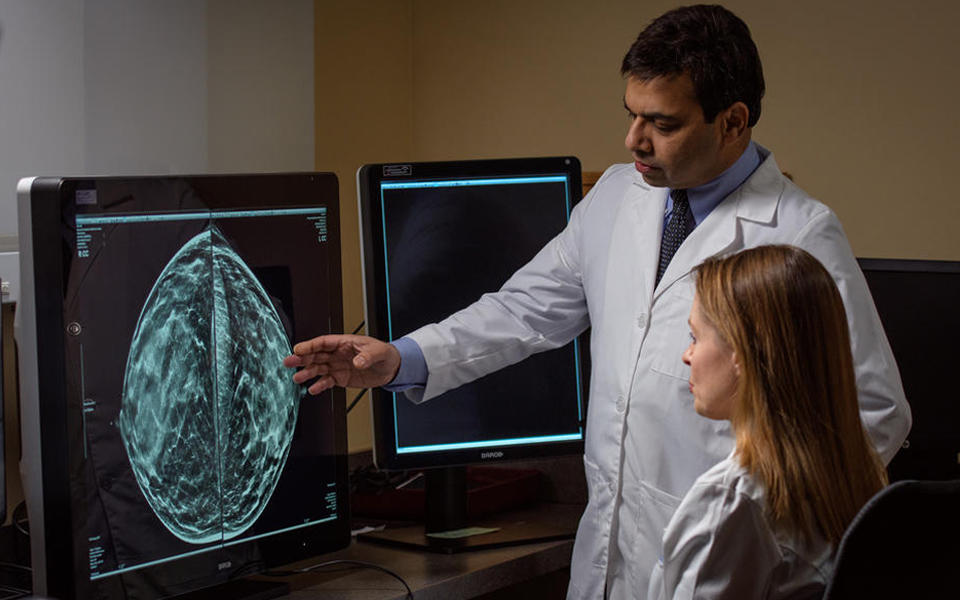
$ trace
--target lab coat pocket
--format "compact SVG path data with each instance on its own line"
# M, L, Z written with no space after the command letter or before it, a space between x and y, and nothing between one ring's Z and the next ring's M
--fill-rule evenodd
M695 293L695 289L691 274L673 283L655 302L651 314L651 332L645 345L650 353L650 368L654 371L686 382L689 378L689 368L682 362L682 355L690 343L689 328L687 322Z
M667 524L680 503L681 499L658 489L644 482L639 482L637 487L636 540L634 547L633 564L645 566L647 570L633 569L628 572L632 589L643 590L648 589L650 574L649 569L659 561L662 549L662 536Z

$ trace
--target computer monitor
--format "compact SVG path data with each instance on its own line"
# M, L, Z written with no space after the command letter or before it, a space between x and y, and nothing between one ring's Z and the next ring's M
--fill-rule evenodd
M345 423L342 390L307 399L281 363L293 341L342 330L338 184L332 173L256 175L22 179L18 187L22 293L19 338L24 482L30 522L34 593L59 599L165 597L224 583L278 565L346 546L349 542ZM230 597L246 594L242 585Z
M498 288L564 228L581 193L580 163L575 157L538 158L364 165L358 172L367 325L370 335L391 341L425 324L439 321ZM400 394L374 389L372 400L375 463L382 469L434 468L515 459L582 453L586 404L584 347L577 339L564 347L539 354L417 405Z
M956 367L956 348L953 340L960 338L960 312L957 307L960 296L960 262L946 261L860 258L859 263L864 273L899 369L906 397L911 407L913 424L906 443L889 464L891 480L910 479L960 479L960 437L957 433L957 425L960 421L960 398L949 376Z

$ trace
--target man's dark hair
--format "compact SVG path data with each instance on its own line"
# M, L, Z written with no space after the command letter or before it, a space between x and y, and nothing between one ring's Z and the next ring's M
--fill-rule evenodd
M760 58L747 26L742 20L724 7L717 5L697 5L673 9L654 20L641 32L624 57L621 69L621 75L646 81L662 76L671 76L687 73L691 78L696 96L707 122L712 122L718 113L741 100L749 110L748 126L756 125L761 111L761 101L765 88Z

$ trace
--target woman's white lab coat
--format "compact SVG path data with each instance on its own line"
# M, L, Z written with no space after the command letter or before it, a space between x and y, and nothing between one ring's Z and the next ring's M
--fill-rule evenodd
M800 536L772 526L765 515L766 495L762 486L732 457L728 457L698 478L683 499L664 531L661 555L652 573L647 597L651 600L685 600L700 599L723 600L796 600L821 597L832 570L832 545L820 537L807 544Z
M591 325L591 375L584 461L590 499L580 523L572 561L568 598L602 598L605 587L611 599L642 596L657 558L663 529L694 479L728 455L733 446L728 424L696 416L688 386L688 369L680 359L688 341L687 319L694 292L689 271L707 257L769 243L794 244L814 254L836 278L850 321L862 420L879 452L888 462L906 437L911 419L893 358L862 275L836 216L785 178L770 153L760 147L764 161L751 176L716 207L681 245L657 286L655 280L667 190L648 186L631 165L616 165L607 170L587 197L576 207L567 228L504 284L503 288L441 322L410 334L424 352L429 374L425 389L406 393L413 401L422 401L538 352L563 345Z

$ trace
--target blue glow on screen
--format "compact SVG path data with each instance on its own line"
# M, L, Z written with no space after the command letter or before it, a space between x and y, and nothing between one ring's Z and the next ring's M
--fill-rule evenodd
M335 513L331 516L303 523L262 534L248 537L230 542L215 544L204 548L175 555L127 567L122 567L102 573L97 572L91 573L90 580L96 580L161 564L167 563L187 557L202 554L258 539L268 537L333 521L338 517Z
M566 216L568 222L572 211L569 175L539 175L535 176L504 177L442 180L400 181L380 181L380 188L382 236L386 290L388 337L391 341L396 338L393 329L390 293L390 282L386 227L387 217L385 194L386 190L506 185L556 183L564 183ZM574 433L527 437L413 446L400 446L397 415L398 393L392 393L394 438L396 454L408 454L455 450L465 450L488 447L498 447L540 443L579 441L583 439L583 427ZM575 338L574 343L578 409L581 422L583 417L582 383L580 369L580 343Z
M212 210L183 213L151 213L124 215L110 214L80 214L75 217L77 226L105 224L114 224L169 221L185 221L215 218L217 219L274 216L297 215L310 214L308 215L326 214L326 207L309 207L305 208L229 210L219 211Z
M544 436L535 436L519 438L502 439L427 445L399 447L397 449L398 454L471 449L489 447L499 447L535 443L574 441L582 440L582 432L567 434L560 434Z

